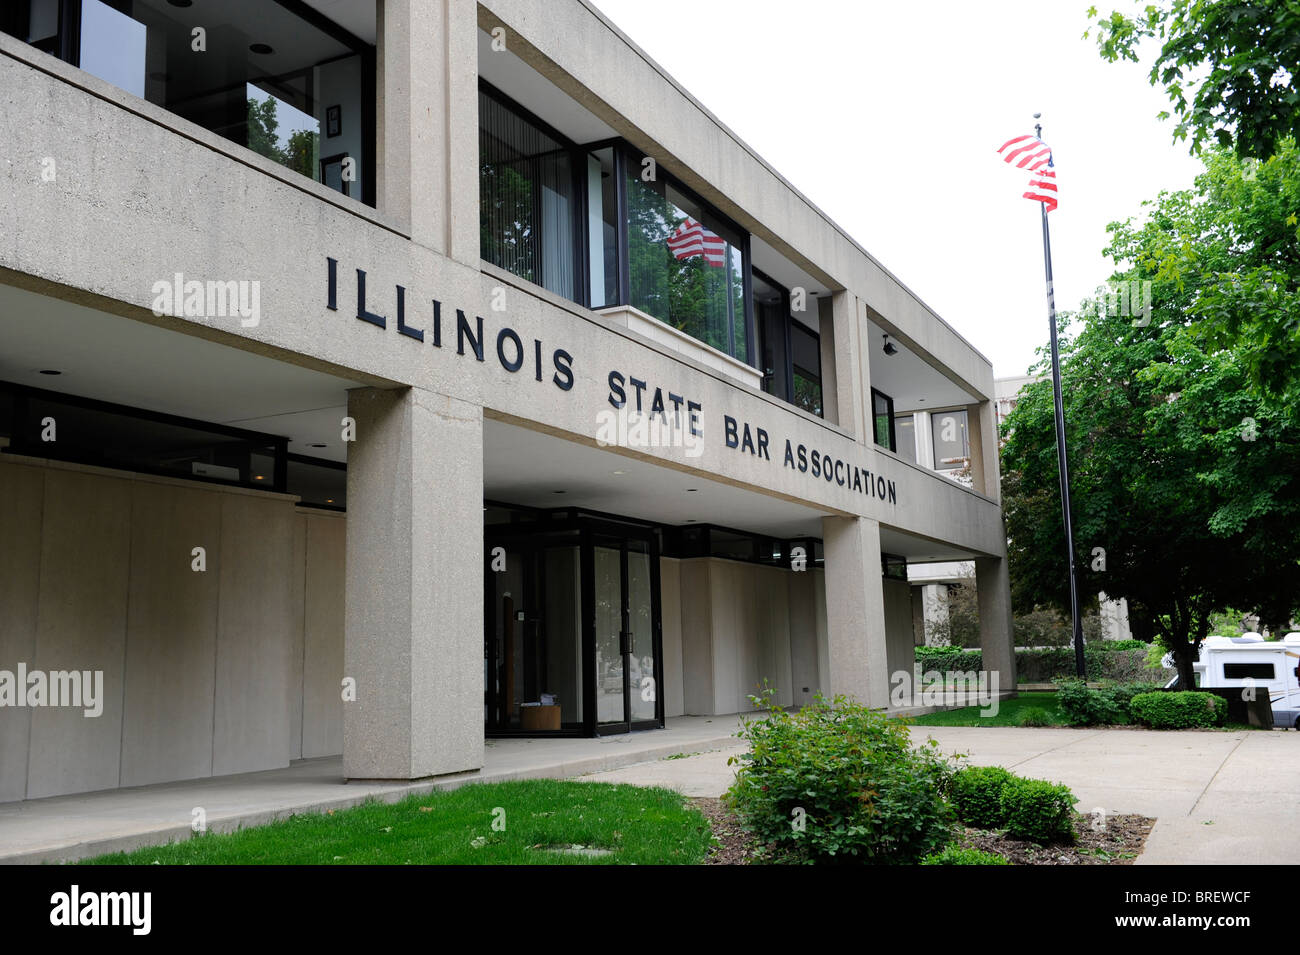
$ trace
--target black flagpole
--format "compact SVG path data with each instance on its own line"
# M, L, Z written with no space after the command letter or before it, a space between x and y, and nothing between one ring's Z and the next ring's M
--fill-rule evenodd
M1049 320L1056 435L1062 511L1068 556L1069 588L1076 673L1079 678L1086 679L1084 648L1078 597L1069 485L1069 477L1059 359L1056 315L1054 296L1047 204L1043 201L1041 208ZM1041 124L1035 124L1036 134L1041 141Z

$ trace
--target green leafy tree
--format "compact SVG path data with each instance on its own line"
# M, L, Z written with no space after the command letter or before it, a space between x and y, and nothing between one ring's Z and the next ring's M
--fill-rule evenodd
M1122 58L1139 63L1139 45L1151 38L1161 45L1149 75L1151 85L1165 87L1177 119L1175 138L1190 141L1195 152L1208 140L1234 147L1239 157L1268 158L1286 136L1300 138L1300 91L1295 74L1300 63L1300 0L1166 0L1160 3L1145 3L1142 12L1130 15L1117 11L1101 16L1094 5L1088 11L1102 56L1112 62Z
M279 124L275 99L268 96L266 100L248 99L247 134L247 146L254 151L281 164L285 163L285 156L278 144L277 128Z
M1192 686L1191 665L1216 613L1235 606L1255 607L1273 627L1286 622L1295 611L1300 593L1300 457L1295 388L1269 378L1273 349L1297 347L1272 337L1280 323L1241 314L1236 338L1202 321L1207 304L1234 297L1232 277L1273 275L1273 293L1294 309L1296 236L1286 225L1285 197L1297 185L1293 143L1286 143L1281 154L1258 167L1213 149L1195 190L1161 195L1144 221L1112 224L1108 254L1124 267L1114 278L1126 289L1150 282L1151 313L1108 307L1089 309L1062 342L1062 369L1081 592L1128 598L1133 619L1175 654L1180 674ZM1013 601L1028 610L1034 602L1068 608L1050 382L1041 381L1027 388L1005 425L1004 493L1013 575Z

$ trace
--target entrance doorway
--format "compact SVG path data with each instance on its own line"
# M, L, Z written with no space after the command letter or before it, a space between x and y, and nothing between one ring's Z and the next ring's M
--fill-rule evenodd
M663 726L662 649L658 540L651 528L565 511L534 522L486 527L485 634L485 730L488 736L533 735L594 736Z

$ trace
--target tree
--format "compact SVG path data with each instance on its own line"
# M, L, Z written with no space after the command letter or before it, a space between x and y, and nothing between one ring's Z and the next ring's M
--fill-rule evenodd
M1164 86L1177 116L1175 139L1190 139L1194 153L1211 137L1222 146L1235 148L1238 158L1269 158L1284 137L1300 138L1300 91L1294 74L1300 62L1300 0L1167 0L1159 4L1146 4L1142 13L1130 17L1118 11L1101 17L1095 6L1088 9L1088 19L1096 19L1096 37L1102 57L1112 62L1122 58L1138 63L1138 45L1148 37L1158 40L1162 46L1149 74L1150 84Z
M1150 282L1151 314L1134 316L1132 309L1096 308L1069 322L1062 343L1062 369L1081 592L1128 598L1132 615L1174 652L1182 679L1192 684L1192 663L1216 613L1235 606L1256 607L1273 625L1287 621L1300 601L1300 434L1294 388L1255 384L1274 347L1296 347L1265 338L1275 324L1232 337L1200 321L1209 303L1238 295L1224 276L1286 275L1290 287L1273 278L1277 297L1296 296L1293 274L1297 236L1287 228L1279 199L1298 183L1292 142L1278 156L1257 168L1222 149L1211 150L1195 190L1161 195L1145 221L1111 224L1110 256L1125 266L1115 277L1123 288ZM1003 483L1015 600L1021 608L1037 602L1068 608L1050 382L1042 380L1026 389L1006 424Z

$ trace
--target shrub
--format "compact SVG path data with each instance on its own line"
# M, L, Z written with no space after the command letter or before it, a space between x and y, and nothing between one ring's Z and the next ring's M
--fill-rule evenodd
M1106 725L1123 721L1124 715L1112 692L1105 692L1087 687L1083 681L1075 679L1057 680L1057 703L1068 724L1076 726Z
M980 829L1000 829L1004 822L1000 802L1001 791L1004 784L1014 776L1006 769L995 766L982 767L968 767L957 772L953 778L951 788L951 799L958 818L967 826Z
M1077 799L1067 786L1044 781L1013 776L1003 784L1000 795L1000 808L1008 836L1042 844L1074 840L1073 807Z
M727 797L744 824L779 859L804 862L868 862L913 863L947 844L954 816L947 799L953 770L933 740L913 749L905 724L839 696L829 702L821 696L794 714L775 707L765 718L744 720L740 736L751 743L750 753L732 759L742 765ZM754 702L765 706L770 700L770 690Z
M1130 708L1133 716L1142 723L1156 729L1169 729L1222 726L1227 714L1227 700L1213 694L1194 691L1156 692L1140 693L1131 697Z
M980 849L949 846L941 852L928 855L921 860L920 865L1010 865L1009 861L1004 857L995 853L987 852Z
M1121 723L1133 723L1137 721L1131 711L1131 701L1135 696L1160 690L1160 683L1126 683L1114 687L1110 692L1115 703L1121 711Z

